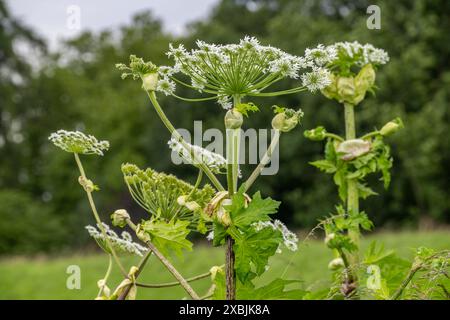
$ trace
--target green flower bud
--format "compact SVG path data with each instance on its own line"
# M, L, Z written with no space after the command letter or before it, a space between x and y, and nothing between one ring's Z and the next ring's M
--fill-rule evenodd
M336 258L332 260L331 260L328 265L328 269L329 269L333 271L337 270L343 267L344 267L344 263L342 258Z
M371 142L360 139L350 139L352 140L347 140L339 144L337 148L336 149L337 152L342 154L341 159L345 161L349 161L354 159L371 151Z
M321 92L326 98L331 99L337 99L337 77L332 73L331 72L329 77L331 81L331 84L328 86L322 89L321 88Z
M304 136L308 139L315 141L320 141L325 139L326 137L326 129L322 126L320 126L314 129L304 131Z
M79 176L78 181L79 183L87 193L91 193L94 191L98 191L99 189L99 187L95 185L92 181L82 176Z
M177 203L181 206L185 206L186 204L187 195L181 195L183 196L179 196L177 199Z
M143 229L141 224L138 224L135 232L136 232L137 237L142 241L146 243L147 242L151 240L150 235Z
M224 207L224 206L228 206L232 204L232 203L231 199L224 199L221 203L216 213L216 217L218 221L218 222L227 227L231 225L231 219L229 213Z
M201 207L198 203L194 201L190 201L185 204L185 207L191 211L197 211L201 209Z
M222 267L218 266L214 266L210 268L211 280L215 280L215 278L218 272L219 273L223 273L223 271Z
M367 64L361 69L355 79L356 90L359 91L366 91L372 87L374 85L376 77L376 74L372 64Z
M288 132L295 128L298 125L303 114L302 110L300 109L296 111L292 109L285 109L285 111L276 115L275 116L272 121L272 125L273 129L278 130L282 132Z
M120 227L122 228L126 226L128 218L129 220L130 218L130 217L128 213L125 209L118 209L112 214L111 215L112 224L115 226Z
M355 87L354 78L352 77L338 77L337 82L337 93L339 101L353 102L353 99L355 95Z
M225 119L225 127L228 129L237 129L241 127L243 123L243 114L234 108L226 112Z
M146 73L142 78L143 83L142 86L144 90L149 91L155 91L157 87L158 77L158 73Z
M393 119L395 120L390 121L383 126L380 131L379 131L382 136L388 136L394 133L400 129L404 127L402 120L399 118Z
M331 241L336 237L335 233L329 233L331 234L327 234L324 240L325 244L328 245L329 245L330 241Z

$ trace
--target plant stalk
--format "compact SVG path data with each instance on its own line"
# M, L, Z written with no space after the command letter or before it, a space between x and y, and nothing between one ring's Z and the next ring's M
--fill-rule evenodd
M150 249L145 255L138 265L138 269L135 274L135 279L137 279L140 274L145 266L152 253L152 252ZM125 300L129 293L133 285L134 284L129 284L122 292L120 296L119 295L118 300Z
M86 192L91 209L99 229L100 229L105 240L115 261L119 268L123 276L127 278L128 274L120 261L116 252L108 236L97 211L94 200L92 195L92 191L87 190L83 188ZM88 179L85 173L83 166L79 157L77 153L73 153L81 176L86 182Z
M230 198L233 196L237 189L239 165L239 150L240 134L241 128L235 129L226 129L227 167L227 180L228 194ZM233 249L234 241L230 235L227 235L225 240L226 244L225 257L226 295L226 300L236 300L236 279L234 267L235 265L235 254ZM233 97L233 103L235 107L242 101L239 95Z
M153 252L157 258L161 261L166 268L177 280L180 284L191 297L191 298L195 300L199 300L200 298L187 281L170 262L154 245L151 241L145 241L151 252ZM126 221L129 226L132 230L136 231L137 227L131 220L127 219Z
M245 182L245 192L247 192L250 188L254 182L261 173L265 166L270 162L271 158L272 155L279 142L279 140L281 133L279 130L275 130L275 133L272 139L268 149L266 151L263 157L258 165L254 170L250 176Z
M190 146L186 143L182 137L172 124L165 114L156 98L155 91L146 91L149 98L155 110L163 123L175 139L176 139L192 154ZM205 165L201 159L193 159L198 163L201 170L206 174L218 191L225 191L224 187L222 186L220 182L210 169Z
M347 214L355 213L359 212L359 198L356 179L347 179ZM344 103L345 121L345 134L346 140L356 139L355 117L354 110L354 105L348 103ZM356 252L350 255L349 260L350 265L357 265L359 262L359 252L360 234L359 227L356 225L356 229L348 230L348 234L353 243L357 246ZM351 277L356 284L357 278L353 271L349 271L353 273Z

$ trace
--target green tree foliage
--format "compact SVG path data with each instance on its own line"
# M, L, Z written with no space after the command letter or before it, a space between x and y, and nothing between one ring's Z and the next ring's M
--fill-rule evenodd
M247 34L294 54L301 54L305 48L321 42L325 44L341 41L370 42L389 51L391 62L378 73L376 99L367 98L359 107L357 131L371 131L374 122L378 128L396 116L401 116L406 128L391 138L394 164L391 193L382 193L382 182L375 191L381 196L366 199L367 213L376 224L415 224L424 216L443 222L450 222L449 174L450 142L448 135L450 88L449 54L450 3L444 0L352 1L260 0L222 0L206 20L191 24L182 40L163 32L161 23L148 12L136 15L131 23L113 32L85 33L64 43L52 54L46 53L44 43L11 16L4 2L0 0L0 188L2 193L18 189L31 205L45 201L50 221L57 215L65 220L64 231L71 234L71 244L82 244L86 236L80 225L92 222L87 212L87 207L78 189L67 189L67 182L76 178L71 166L72 158L49 147L47 136L60 128L83 129L111 142L111 151L100 161L86 161L86 165L100 187L108 185L108 192L103 192L97 200L104 218L116 207L124 207L145 214L132 204L118 168L126 161L172 173L193 183L195 171L183 166L172 168L166 143L170 138L135 83L121 81L114 67L115 63L126 60L130 52L159 64L166 64L164 55L170 42L194 43L197 38L210 42L225 43L234 42ZM309 227L332 210L339 196L326 177L310 167L308 163L319 159L321 145L310 143L299 133L285 136L280 147L280 169L277 179L260 179L255 188L283 202L280 208L281 218L299 227ZM264 106L255 98L263 116L248 121L248 126L261 127L269 122L273 115L269 108L272 104L301 106L305 113L302 123L305 130L323 125L332 132L342 132L340 114L336 103L317 95L292 96L264 100ZM166 111L177 127L192 130L194 120L203 120L203 128L223 126L221 117L213 117L219 107L215 102L199 102L197 108L188 108L189 103L172 100ZM366 9L372 3L381 7L381 30L368 30ZM32 72L31 60L16 51L19 43L40 54L31 56L36 57L36 72ZM244 177L252 171L250 167L243 170ZM189 91L181 91L182 96L190 96Z

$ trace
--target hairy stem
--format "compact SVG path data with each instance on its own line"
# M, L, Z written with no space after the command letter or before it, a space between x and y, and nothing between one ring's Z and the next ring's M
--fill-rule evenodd
M120 261L116 252L108 236L97 211L94 200L92 195L92 191L90 191L84 188L87 195L90 206L98 227L101 231L104 238L117 265L118 265L121 272L124 277L128 277L128 274ZM84 181L88 180L85 173L83 166L79 157L77 153L74 153L75 158L80 174Z
M192 155L193 153L189 145L187 144L179 133L172 124L165 114L156 98L155 92L146 91L149 98L153 106L160 118L163 123L175 139L177 139ZM201 159L194 159L198 165L201 170L206 174L216 188L220 191L225 191L224 187L222 186L220 182L210 169L205 165Z
M396 300L399 298L406 287L411 281L416 273L420 270L421 266L422 265L414 265L413 263L413 266L408 273L406 277L403 281L400 286L391 297L390 300Z
M355 213L359 212L359 199L357 185L357 180L353 179L347 179L347 214ZM356 139L355 119L354 110L354 105L347 103L344 104L345 120L345 134L346 140ZM349 236L353 243L359 248L360 234L359 227L355 227L357 228L348 231ZM349 258L350 265L358 265L359 256L359 251L356 249L355 253L351 254ZM357 278L354 274L352 277L355 282L357 281Z
M270 162L271 158L272 155L279 142L279 140L281 133L279 130L275 130L275 133L272 139L268 149L266 151L263 157L258 165L254 170L250 176L245 182L245 192L248 191L254 182L261 173L266 165Z
M227 167L227 184L229 197L231 198L234 194L237 188L239 164L239 154L240 128L236 129L226 129ZM236 279L234 267L235 265L235 254L233 249L234 241L231 236L227 235L226 238L225 261L226 291L226 300L236 300ZM233 97L235 107L242 101L239 95Z
M153 252L157 258L161 261L166 268L177 280L189 295L192 299L196 300L200 299L198 295L189 284L187 281L170 262L154 245L151 241L146 241L146 243L151 252ZM132 230L136 231L136 226L131 220L127 219L127 223Z

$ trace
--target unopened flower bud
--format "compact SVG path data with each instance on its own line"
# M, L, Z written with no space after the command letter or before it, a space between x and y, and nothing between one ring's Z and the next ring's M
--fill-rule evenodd
M181 206L185 206L187 197L186 195L181 195L183 196L179 196L177 199L177 203Z
M122 228L126 226L128 218L129 220L130 218L130 217L128 213L125 209L118 209L110 216L112 221L112 224L115 226L120 227Z
M339 144L339 145L336 150L337 152L342 154L341 159L345 161L349 161L354 159L371 151L371 142L360 139L350 139L352 140L347 140Z
M194 201L190 201L185 204L185 207L189 209L191 211L197 211L201 209L201 207L198 203Z
M225 116L225 127L228 129L237 129L241 127L243 123L243 117L242 113L235 109L228 110Z
M353 102L352 101L355 94L355 89L354 78L350 77L339 77L337 80L337 89L338 99L341 101Z
M231 219L229 213L224 207L224 206L228 206L232 204L232 203L231 199L224 199L221 203L216 213L216 217L219 222L220 223L225 226L230 226L231 224Z
M330 73L329 79L331 80L331 84L326 87L322 89L321 90L322 93L326 98L331 99L336 99L337 95L337 77L332 73Z
M367 64L361 69L355 79L356 90L359 91L366 91L374 85L376 77L376 74L372 64Z
M149 74L145 74L142 78L143 83L142 86L144 90L149 91L155 91L157 87L158 77L158 73L147 73Z
M334 239L336 235L334 234L336 233L329 233L331 234L327 234L324 240L325 244L328 245L330 241Z
M404 127L402 120L400 118L396 118L395 120L390 121L383 126L380 131L379 131L382 136L386 136L390 135L394 133L400 129Z
M308 139L315 141L320 141L325 139L326 137L326 129L322 126L320 126L314 129L304 131L304 136Z
M211 279L214 280L218 272L223 272L223 269L221 267L217 266L214 266L210 268Z
M91 193L91 192L99 190L97 186L90 180L82 176L79 176L78 181L79 183L83 188L86 192Z
M302 116L303 116L303 113L300 108L298 111L296 111L292 109L287 109L283 112L279 113L274 117L272 121L272 125L273 129L278 130L282 132L288 132L295 128L299 123Z
M328 265L328 269L329 269L333 271L337 270L343 267L344 267L344 263L342 258L336 258L332 260L331 260Z
M135 231L138 238L142 241L146 243L147 242L151 240L150 235L144 230L140 224L138 225L137 226L136 231Z

